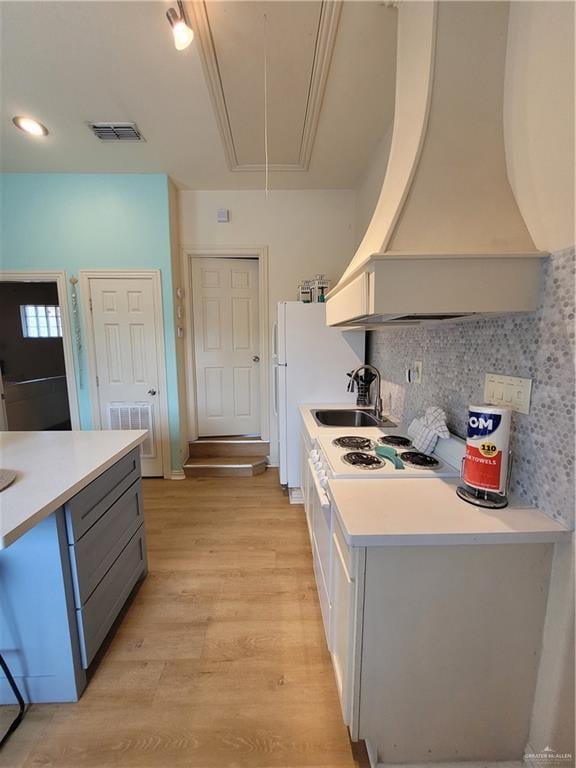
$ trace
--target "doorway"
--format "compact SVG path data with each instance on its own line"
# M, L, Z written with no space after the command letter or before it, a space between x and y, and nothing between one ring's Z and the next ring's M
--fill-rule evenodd
M78 427L75 383L68 328L64 278L41 280L4 272L0 277L0 391L3 401L0 416L1 428L13 431L71 430Z
M266 443L270 438L270 377L268 267L268 250L266 246L211 246L198 248L182 246L182 274L184 287L180 297L186 297L186 307L177 308L177 316L183 316L184 354L188 419L188 439L191 443L201 437L210 439L248 437L258 437ZM197 364L197 351L204 342L203 310L207 315L216 313L216 325L221 324L223 339L227 339L230 351L241 358L234 381L234 356L224 356L224 364L216 363L211 367L224 369L221 373L205 372L210 365ZM214 400L209 404L197 395L204 376L204 391L213 399L213 391L207 383L212 375L218 381L222 378L222 415L218 415ZM228 287L228 296L218 297L219 286L206 284L217 280ZM202 406L207 417L207 404L214 415L204 419L200 412ZM207 346L215 345L217 338L206 338ZM219 273L219 277L207 274L202 278L202 271ZM251 389L249 400L247 387L242 388L248 382ZM216 310L222 311L222 322ZM219 300L204 302L204 298ZM209 321L205 327L215 327ZM239 396L233 391L236 384ZM219 399L221 391L215 390ZM210 288L215 293L208 295Z
M260 361L259 272L257 259L223 258L196 258L192 259L192 295L194 330L194 348L198 431L200 437L233 436L261 436L259 379Z
M170 477L170 461L162 302L159 271L151 270L135 272L80 271L80 280L87 330L87 348L89 364L93 425L99 429L145 429L149 433L141 448L142 475Z

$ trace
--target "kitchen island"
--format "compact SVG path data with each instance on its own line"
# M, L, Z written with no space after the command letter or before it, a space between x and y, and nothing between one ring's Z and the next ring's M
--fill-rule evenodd
M17 471L16 480L0 493L0 649L27 703L77 701L86 685L87 671L135 584L146 575L147 565L141 487L140 448L147 431L34 432L0 432L0 468ZM0 703L14 703L14 698L6 679L0 675Z

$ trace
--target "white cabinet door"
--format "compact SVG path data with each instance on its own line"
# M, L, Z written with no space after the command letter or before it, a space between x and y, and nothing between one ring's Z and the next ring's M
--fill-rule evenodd
M333 521L331 541L332 557L332 574L330 592L331 616L331 653L344 721L349 728L352 741L359 738L360 671L361 663L364 592L366 552L365 548L352 548L347 545L337 517L337 512L333 509Z
M314 571L320 606L322 614L327 644L329 649L331 642L331 622L330 585L330 550L331 510L330 505L322 506L323 501L319 494L319 487L314 477L311 462L307 460L307 474L310 478L309 509L311 536L311 543Z
M346 725L350 725L352 693L351 689L352 675L352 660L351 655L354 626L353 618L354 580L348 570L336 533L332 534L332 566L333 570L332 591L332 658L344 721Z

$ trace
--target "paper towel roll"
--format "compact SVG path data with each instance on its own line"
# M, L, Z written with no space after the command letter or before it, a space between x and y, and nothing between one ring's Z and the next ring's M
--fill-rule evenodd
M463 472L463 479L467 485L477 489L505 495L507 487L509 459L509 444L511 421L511 409L489 405L469 405L466 453Z

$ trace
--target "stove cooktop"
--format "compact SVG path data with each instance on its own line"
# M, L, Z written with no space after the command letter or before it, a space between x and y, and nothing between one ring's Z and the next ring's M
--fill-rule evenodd
M370 429L361 434L344 434L339 437L320 435L318 439L318 448L324 470L329 477L342 479L363 477L367 479L388 478L397 478L406 479L416 477L459 477L460 467L454 466L442 458L419 453L412 448L411 440L403 435L384 435L381 430ZM374 449L379 444L395 448L404 465L404 469L396 469L392 461L377 455ZM405 461L403 454L408 454Z
M350 449L358 451L372 450L373 446L372 440L359 436L343 436L335 439L333 443L336 447Z
M358 467L365 470L370 470L379 469L384 465L385 461L376 456L376 455L364 452L357 451L346 453L342 456L342 460L346 463L354 467Z
M404 451L399 454L402 461L410 466L426 469L433 469L440 466L440 461L434 456L413 450L411 451Z
M399 435L386 435L378 438L377 442L384 445L396 448L403 448L407 449L412 447L412 442L410 438Z

